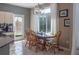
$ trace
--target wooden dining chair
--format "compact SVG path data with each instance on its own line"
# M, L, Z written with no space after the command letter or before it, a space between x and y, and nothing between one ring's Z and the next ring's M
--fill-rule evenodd
M56 43L53 44L59 49L59 42L61 34L61 31L60 31L58 32L57 33L55 39L56 39Z
M31 39L29 43L30 44L30 48L35 47L35 49L36 53L38 49L42 50L43 44L44 43L41 43L40 39L37 38L39 37L37 37L35 32L32 31L30 38Z
M29 36L29 32L26 32L25 35L25 39L26 43L25 41L25 47L28 43L29 45L29 39L30 41Z
M35 51L37 52L38 46L38 38L37 38L35 33L32 32L30 36L29 46L30 48L35 47Z
M51 39L53 40L49 43L48 41L46 45L46 46L49 47L50 50L52 48L54 51L54 55L56 53L55 50L56 49L60 50L59 49L60 47L59 46L59 42L61 34L61 31L60 31L58 32L57 32L55 36L53 36L55 37ZM54 42L53 43L53 41L54 41Z
M29 42L31 39L30 38L32 31L30 28L28 31L27 29L27 32L25 34L25 42L26 40L25 47L28 43L29 46Z

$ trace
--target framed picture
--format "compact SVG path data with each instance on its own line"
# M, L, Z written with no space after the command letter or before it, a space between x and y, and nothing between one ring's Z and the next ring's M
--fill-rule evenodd
M64 19L64 27L70 27L70 19Z
M65 10L60 10L59 13L59 17L67 17L68 15L68 9L63 9Z

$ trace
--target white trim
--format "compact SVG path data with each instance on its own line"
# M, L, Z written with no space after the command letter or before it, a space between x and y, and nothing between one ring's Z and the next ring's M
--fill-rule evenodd
M78 5L77 4L73 4L73 30L72 43L72 49L71 53L72 55L76 54L76 47L78 36L78 23L77 25L78 18L77 20L78 17L77 12L78 14L77 9Z

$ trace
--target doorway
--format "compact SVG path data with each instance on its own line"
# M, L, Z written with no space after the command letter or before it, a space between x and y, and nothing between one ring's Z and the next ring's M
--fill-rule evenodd
M15 40L22 40L24 37L24 15L15 15L14 18L14 36Z

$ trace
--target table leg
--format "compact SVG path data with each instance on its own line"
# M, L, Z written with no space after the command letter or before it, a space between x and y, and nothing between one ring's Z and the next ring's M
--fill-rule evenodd
M46 40L44 38L43 43L42 51L43 50L47 49L46 48L45 46L46 44Z

